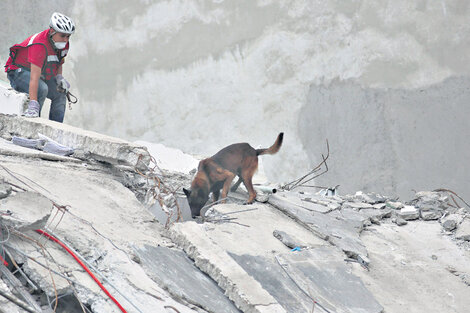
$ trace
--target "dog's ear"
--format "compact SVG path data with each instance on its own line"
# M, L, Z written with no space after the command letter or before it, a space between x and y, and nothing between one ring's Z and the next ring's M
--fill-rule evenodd
M191 191L192 190L188 190L184 188L183 187L183 191L188 198L190 197Z

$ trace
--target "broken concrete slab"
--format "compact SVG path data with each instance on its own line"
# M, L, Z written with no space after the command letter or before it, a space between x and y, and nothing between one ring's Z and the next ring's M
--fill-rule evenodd
M268 203L272 205L288 216L295 220L298 223L314 233L315 235L324 240L328 240L329 235L319 227L315 227L315 220L314 216L318 215L310 211L305 209L302 205L296 204L289 200L284 197L281 197L277 194L270 196Z
M357 210L366 209L371 209L375 208L370 204L365 202L345 202L342 206L342 208L349 208Z
M310 247L327 244L316 236L310 231L269 205L257 203L242 208L254 210L235 213L241 209L239 205L233 204L215 205L213 209L221 214L237 219L224 222L218 222L197 224L193 221L171 225L170 234L173 242L185 250L188 255L195 260L195 264L215 280L242 312L285 312L285 308L254 278L250 275L228 254L262 256L272 260L274 253L291 251L286 246L273 236L273 232L280 229L295 238L300 238Z
M145 147L141 146L116 138L85 130L68 125L40 118L29 119L22 117L0 114L0 124L2 127L0 130L0 136L7 139L13 135L29 138L37 138L39 133L51 138L61 144L74 149L80 150L89 157L97 160L117 165L124 165L146 169L150 161L150 155Z
M311 231L320 238L326 240L332 244L337 246L345 252L348 257L356 258L358 256L367 257L367 252L360 240L359 234L363 226L362 220L364 217L360 214L357 220L345 218L339 211L333 211L328 214L324 214L313 212L295 204L284 197L280 197L276 194L269 197L269 203Z
M207 275L203 273L195 266L193 261L188 258L185 253L179 250L171 249L165 247L144 245L143 247L135 248L136 253L149 276L176 297L188 302L209 312L217 313L220 312L240 312L235 306L224 294L223 290L211 279Z
M350 273L349 269L345 264L340 254L335 248L323 246L298 252L280 255L279 258L281 264L289 275L303 291L304 293L308 294L320 304L332 312L358 312L379 313L383 311L383 308L374 297L366 288L361 280L356 276Z
M296 284L286 273L283 269L274 259L265 257L247 254L239 255L232 253L228 253L249 275L258 281L265 290L269 292L284 309L287 313L304 312L311 312L313 305L312 299L303 293Z
M49 219L52 208L52 203L49 199L37 193L28 191L26 192L20 192L0 201L0 210L11 212L8 214L4 214L0 215L0 221L6 226L21 231L36 230L44 227Z
M197 267L206 273L219 284L220 287L225 290L225 294L232 300L241 311L246 312L280 312L286 312L269 293L261 287L260 283L250 276L221 248L207 240L201 225L191 222L187 222L183 224L175 224L172 228L170 235L172 241L185 251L188 256L194 260Z

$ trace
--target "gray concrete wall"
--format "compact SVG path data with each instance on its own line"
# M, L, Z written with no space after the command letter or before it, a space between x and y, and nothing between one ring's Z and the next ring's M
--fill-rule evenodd
M78 28L71 40L71 49L64 68L64 75L72 84L72 91L81 100L65 117L66 123L125 139L157 142L192 153L211 155L224 146L236 142L248 142L255 146L269 146L280 131L286 133L284 146L277 155L263 157L264 167L270 180L286 182L305 174L325 152L325 139L329 138L332 150L330 172L314 183L341 185L340 193L363 188L407 197L411 189L451 188L468 199L470 194L467 190L469 166L464 161L468 155L468 127L463 122L469 97L465 88L470 72L470 4L465 0L401 0L257 1L136 1L131 5L126 1L87 0L83 1L7 1L0 2L0 10L4 24L0 38L0 61L5 62L10 44L46 27L52 11L61 11L73 17Z
M329 163L330 171L317 180L318 185L333 186L340 183L340 192L354 192L359 189L384 193L388 195L401 195L405 200L410 199L414 191L449 188L468 199L470 195L468 184L470 177L470 148L469 143L470 125L467 120L470 115L470 77L454 77L429 87L410 90L364 88L353 82L334 82L329 87L311 86L308 101L299 115L299 134L312 162L318 164L321 160L318 151L324 146L323 139L328 138L331 147Z

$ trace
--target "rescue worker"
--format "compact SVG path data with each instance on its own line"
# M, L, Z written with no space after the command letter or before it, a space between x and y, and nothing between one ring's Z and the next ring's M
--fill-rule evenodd
M70 87L70 85L62 75L62 65L69 49L69 39L76 29L72 19L60 13L54 12L50 20L50 28L29 37L21 43L15 45L10 48L10 56L5 65L5 69L12 88L20 92L29 93L29 98L28 109L23 115L27 117L37 117L39 116L46 97L51 100L51 105L48 119L63 123L66 105L66 94Z

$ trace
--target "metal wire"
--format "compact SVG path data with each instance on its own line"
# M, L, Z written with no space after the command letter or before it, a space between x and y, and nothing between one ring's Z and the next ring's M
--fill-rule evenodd
M282 186L281 185L281 189L287 190L289 191L301 186L304 187L312 187L305 185L305 184L318 177L324 174L329 171L328 167L327 162L326 162L329 157L330 152L329 149L329 144L327 139L326 141L327 149L327 153L326 158L322 153L322 162L321 162L309 172L305 175L293 181ZM317 175L316 173L321 170L323 165L325 165L325 170Z
M314 304L316 304L321 308L328 313L332 313L331 312L319 303L309 294L296 282L290 274L284 267L279 260L277 255L276 254L275 258L277 262L282 269L286 274L299 289L305 295L310 299L312 300Z

